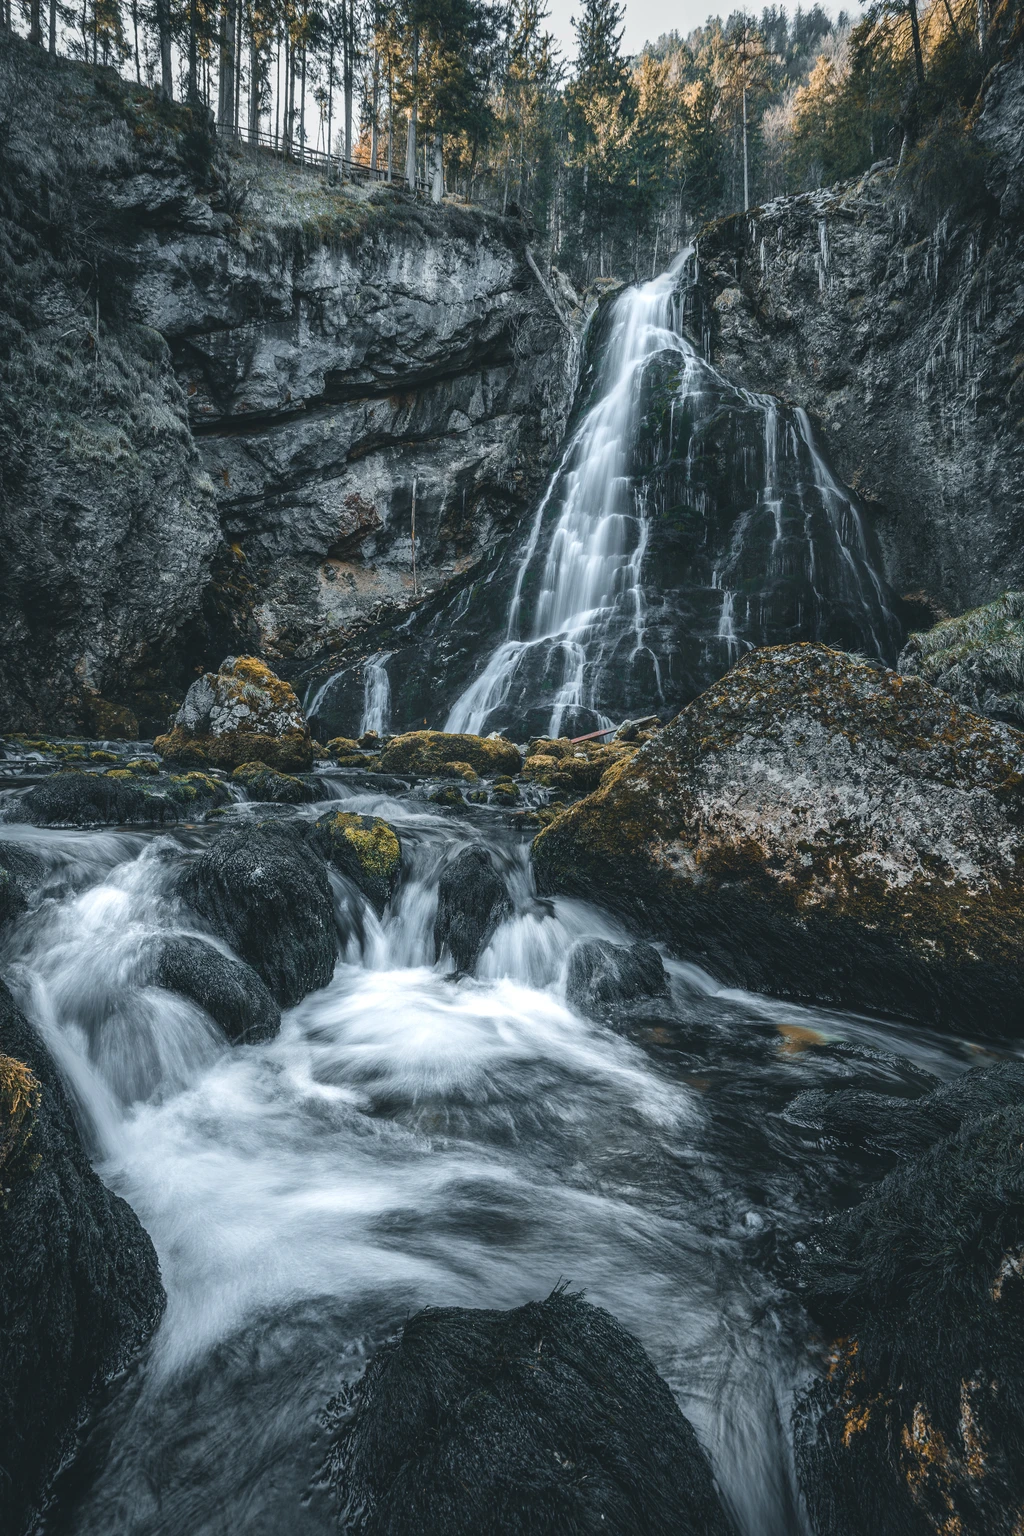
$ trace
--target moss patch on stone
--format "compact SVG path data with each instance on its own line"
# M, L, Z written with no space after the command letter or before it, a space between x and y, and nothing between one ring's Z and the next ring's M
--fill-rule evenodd
M428 731L417 731L393 738L381 754L380 767L383 772L411 773L421 777L442 776L449 765L458 764L463 771L467 766L480 776L489 778L519 773L523 762L515 744L503 738L490 739L471 735Z
M171 732L155 739L154 748L166 759L186 765L210 765L225 769L232 769L244 763L259 761L282 772L309 771L312 765L312 750L308 735L298 731L289 732L277 737L267 737L241 731L229 732L221 736L193 737L176 726Z
M379 913L383 912L398 880L401 864L401 846L399 838L393 827L383 819L342 812L332 812L315 822L318 841L326 857L367 895Z
M10 1186L17 1175L26 1166L26 1155L41 1097L41 1087L36 1077L24 1063L10 1056L0 1054L0 1203L2 1203L2 1191Z
M297 777L281 773L261 762L253 761L241 765L232 772L232 780L244 788L250 799L275 802L283 804L296 804L305 803L315 798L315 790Z

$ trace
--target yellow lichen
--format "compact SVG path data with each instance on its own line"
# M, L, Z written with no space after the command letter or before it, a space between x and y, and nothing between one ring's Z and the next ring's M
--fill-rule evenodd
M0 1055L0 1186L8 1186L30 1139L41 1096L41 1089L38 1080L26 1064L10 1056Z

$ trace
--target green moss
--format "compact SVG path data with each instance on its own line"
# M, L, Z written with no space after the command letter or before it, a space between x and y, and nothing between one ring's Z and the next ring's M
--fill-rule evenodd
M398 880L401 864L401 845L396 831L383 819L336 811L321 818L316 822L316 830L322 849L331 862L356 883L374 904L378 912L382 912Z
M132 773L154 775L160 773L160 765L155 759L147 758L134 758L129 761L126 766Z
M111 763L115 764L119 761L117 754L102 750L95 750L89 753L89 757L92 762L99 763Z
M11 1187L16 1177L25 1172L29 1163L26 1153L33 1130L41 1098L41 1086L27 1065L12 1057L0 1054L0 1192Z
M275 802L285 804L300 804L315 798L315 793L312 788L296 777L281 773L261 762L248 762L235 769L232 774L232 780L242 786L251 799Z
M442 775L449 764L458 764L461 772L468 768L484 778L519 774L522 764L517 746L503 738L492 739L463 734L454 734L430 731L419 731L393 738L384 749L380 759L381 770L387 772L411 773L421 777Z

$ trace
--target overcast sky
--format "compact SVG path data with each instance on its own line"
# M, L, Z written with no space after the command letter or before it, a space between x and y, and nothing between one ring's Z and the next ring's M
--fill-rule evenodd
M647 41L653 41L663 33L674 29L684 34L707 19L709 14L729 15L733 10L747 9L752 15L758 15L762 7L762 0L744 5L738 0L716 5L708 0L626 0L623 48L629 54L637 53ZM565 58L570 61L576 53L570 19L579 9L578 0L547 0L550 17L546 24L559 40ZM823 0L824 9L832 16L842 9L855 12L861 8L852 0L847 0L845 5ZM805 9L815 0L804 0Z

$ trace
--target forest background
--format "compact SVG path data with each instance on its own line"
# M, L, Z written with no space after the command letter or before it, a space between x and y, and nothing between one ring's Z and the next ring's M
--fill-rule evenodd
M858 17L777 6L710 19L684 36L668 31L631 58L621 52L623 12L618 0L581 0L573 20L575 57L562 58L541 0L73 0L0 0L0 23L43 49L107 66L192 110L203 129L296 156L313 149L336 156L339 177L355 162L385 179L420 182L434 199L454 198L523 216L547 257L584 285L602 277L646 278L705 221L852 176L890 159L936 219L945 216L981 185L969 120L982 80L1018 10L1017 0L878 0Z

